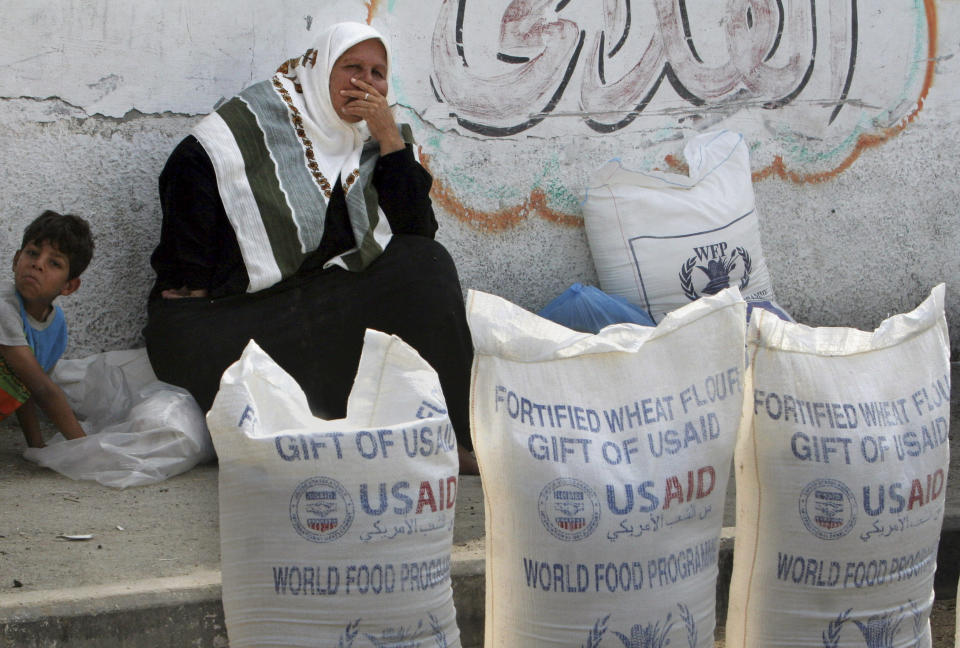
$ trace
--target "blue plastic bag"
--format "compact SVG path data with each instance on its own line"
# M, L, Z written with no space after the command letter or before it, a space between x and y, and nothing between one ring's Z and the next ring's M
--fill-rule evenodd
M595 333L606 326L619 323L632 323L647 326L656 326L655 322L647 312L621 297L610 295L593 286L575 283L543 308L538 314L543 317L577 331Z

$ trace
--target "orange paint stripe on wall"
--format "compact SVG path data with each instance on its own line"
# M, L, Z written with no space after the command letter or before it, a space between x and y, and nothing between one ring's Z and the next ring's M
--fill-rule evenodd
M884 129L879 133L862 134L848 157L833 169L821 173L803 174L788 170L780 156L775 157L772 163L765 168L754 172L752 177L755 182L774 175L798 183L819 183L831 180L850 167L857 158L866 150L883 144L904 130L918 115L923 108L926 98L933 83L938 45L937 31L938 25L935 0L924 0L927 21L928 33L928 47L927 62L923 85L915 108L895 126Z
M374 16L377 12L379 8L380 0L366 0L364 3L367 9L367 14L366 23L370 25Z
M464 204L452 189L442 180L435 176L431 196L443 209L474 229L490 233L506 231L519 225L525 220L534 215L542 219L562 226L573 227L582 227L583 223L581 216L565 213L548 207L546 194L541 189L534 189L522 203L514 207L493 211L484 211L471 208ZM430 168L431 156L420 151L421 165L434 175Z

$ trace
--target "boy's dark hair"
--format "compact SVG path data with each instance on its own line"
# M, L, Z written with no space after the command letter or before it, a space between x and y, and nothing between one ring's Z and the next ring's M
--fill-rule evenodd
M69 214L61 214L47 209L41 215L28 225L24 233L21 245L22 250L29 242L39 246L47 242L69 258L69 280L77 277L87 268L93 256L94 244L88 223L82 218Z

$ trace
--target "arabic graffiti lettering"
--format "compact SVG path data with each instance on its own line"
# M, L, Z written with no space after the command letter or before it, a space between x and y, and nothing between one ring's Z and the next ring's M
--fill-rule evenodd
M861 22L858 0L825 3L814 0L735 0L691 6L684 0L653 0L645 4L621 0L604 0L598 12L595 4L548 0L512 0L501 13L499 26L477 14L478 10L490 15L488 2L480 9L468 0L443 0L434 29L432 51L434 69L429 83L437 101L447 104L462 129L499 138L532 129L558 111L567 92L577 96L579 110L571 111L595 132L610 133L628 127L663 94L681 99L687 109L721 105L727 114L755 107L772 110L812 101L822 115L823 126L832 124L846 105L863 103L851 96L863 36L869 37L864 49L869 51L872 21ZM487 30L498 29L499 37L491 46ZM935 10L930 3L925 8L928 23ZM662 89L665 80L673 92Z
M563 0L431 0L411 17L398 3L375 3L378 18L389 18L395 34L421 28L424 12L436 11L431 38L414 40L398 50L393 87L401 104L431 135L421 138L425 164L436 178L432 195L438 205L474 229L489 232L511 230L533 217L563 226L581 227L577 205L585 171L628 149L640 157L636 164L676 167L676 141L696 132L725 128L741 131L750 142L755 181L774 176L800 183L825 182L848 168L867 149L884 143L907 127L919 114L932 85L937 54L937 15L934 0L894 0L879 7L856 0L732 0L694 4L685 0L608 0L592 3ZM512 160L499 170L497 160Z
M773 110L797 100L811 80L818 54L817 0L786 1L732 0L726 3L726 15L721 17L722 42L721 57L709 57L705 34L694 30L698 24L715 24L706 16L689 11L685 0L654 0L648 8L625 0L606 0L595 20L581 11L583 4L548 0L513 0L502 14L498 60L514 71L489 75L473 72L465 52L464 23L468 0L449 0L443 3L433 38L435 93L455 110L459 124L470 131L493 136L511 135L536 126L557 107L562 95L569 89L574 72L581 64L585 69L579 87L585 122L594 131L608 133L627 127L645 110L666 80L679 97L694 107L735 98ZM830 77L833 105L827 122L835 120L847 99L856 66L858 0L849 0L842 11L832 9L828 56L844 61L846 65L831 64Z

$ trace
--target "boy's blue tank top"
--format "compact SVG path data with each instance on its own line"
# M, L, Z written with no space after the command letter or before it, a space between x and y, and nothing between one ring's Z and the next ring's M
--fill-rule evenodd
M20 308L20 313L23 324L25 337L38 362L47 373L51 370L64 352L67 344L67 329L64 314L59 305L54 305L53 321L42 330L35 329L30 323L21 296L16 293Z

